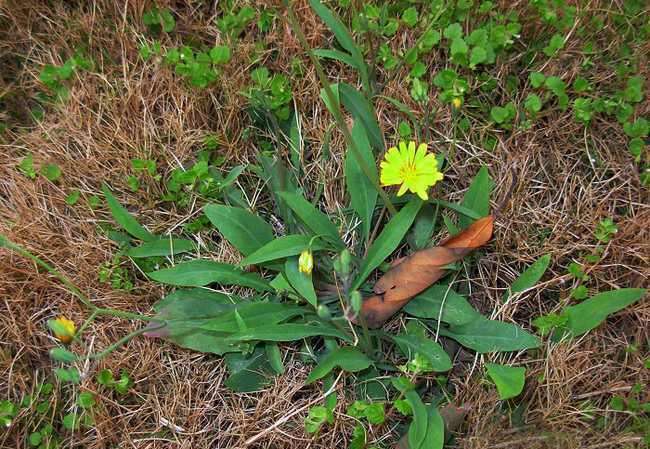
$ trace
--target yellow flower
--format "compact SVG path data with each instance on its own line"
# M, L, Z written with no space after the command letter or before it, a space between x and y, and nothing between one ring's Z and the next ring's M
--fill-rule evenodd
M458 97L454 97L452 101L452 104L455 109L459 109L462 105L462 99Z
M309 276L312 272L314 264L312 252L308 248L300 254L298 262L299 270L302 274L303 273Z
M380 165L381 169L380 179L382 186L401 185L396 196L401 196L408 190L416 194L423 200L428 200L427 189L443 179L443 174L438 171L438 164L434 154L427 152L427 145L423 143L418 146L416 152L416 144L412 140L408 143L401 141L398 148L394 147L389 149Z
M54 333L56 338L63 343L70 343L72 340L76 332L76 327L74 322L70 320L63 316L60 316L54 320L53 319L55 332Z

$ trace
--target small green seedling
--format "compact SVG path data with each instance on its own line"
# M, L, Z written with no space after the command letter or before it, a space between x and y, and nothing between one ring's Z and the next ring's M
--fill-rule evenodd
M133 383L129 375L125 370L121 370L119 379L115 379L112 372L107 369L103 369L97 374L96 379L97 383L121 395L126 394Z
M34 167L33 155L30 153L22 159L17 167L20 172L27 177L31 179L36 179L37 173Z
M159 33L162 31L169 33L173 31L176 25L175 20L171 12L168 8L159 8L155 7L143 13L143 22L152 33Z

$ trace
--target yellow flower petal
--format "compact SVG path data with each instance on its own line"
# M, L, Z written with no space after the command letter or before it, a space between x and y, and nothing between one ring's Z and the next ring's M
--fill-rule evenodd
M298 263L299 271L304 274L309 275L311 274L313 269L314 263L312 252L308 249L302 251L299 257Z
M427 152L428 148L424 143L418 145L413 141L408 142L400 141L397 147L390 148L386 153L383 160L380 164L381 171L380 176L380 181L383 186L399 185L397 196L403 195L407 191L417 194L421 199L428 199L427 189L443 179L443 174L438 171L438 163L434 154Z
M54 321L58 326L61 330L59 332L55 332L55 337L63 343L70 343L72 340L76 332L76 326L74 322L70 320L63 316L58 316Z

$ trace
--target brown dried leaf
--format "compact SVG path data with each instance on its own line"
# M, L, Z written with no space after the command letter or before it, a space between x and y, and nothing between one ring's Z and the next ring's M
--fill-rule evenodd
M491 238L493 230L493 217L489 216L480 219L458 234L445 240L439 246L419 251L401 260L396 264L378 280L373 289L376 295L365 300L360 313L369 327L374 328L381 326L384 322L405 305L412 298L430 286L445 274L444 267L461 259L473 250L485 244Z

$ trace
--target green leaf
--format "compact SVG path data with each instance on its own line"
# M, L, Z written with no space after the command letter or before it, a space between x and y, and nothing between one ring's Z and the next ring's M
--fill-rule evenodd
M42 440L43 440L43 436L41 432L36 431L38 432L33 432L30 434L28 439L29 441L30 446L35 447L40 445Z
M198 351L222 355L229 352L249 350L248 345L228 339L235 333L245 332L246 330L280 323L305 314L306 310L302 307L284 303L265 302L258 300L244 300L203 290L203 294L198 288L193 290L180 290L184 294L178 295L176 291L166 299L164 307L157 310L156 320L147 336L165 338L180 346ZM161 329L158 323L165 324Z
M99 384L105 386L110 386L114 380L113 375L111 371L107 369L103 369L97 374L96 379Z
M639 138L648 136L650 129L650 124L645 118L641 117L632 122L628 122L624 123L623 128L626 135L631 138Z
M431 364L433 370L439 372L448 371L452 366L452 362L448 355L438 343L428 338L417 335L404 334L392 336L392 339L397 343L411 352L410 356L411 358L418 354L425 357Z
M72 206L76 204L80 198L81 194L79 190L73 190L66 196L65 201L69 206Z
M490 176L486 166L482 166L477 174L472 181L462 200L461 205L475 212L482 217L489 215L490 203L490 195L494 184ZM466 228L475 221L464 214L459 217L459 222L461 229Z
M639 161L646 145L644 140L639 137L630 140L628 147L629 152L634 156L636 161Z
M445 423L435 404L430 404L427 408L427 413L428 419L426 435L420 449L442 449L445 441Z
M214 46L210 51L210 58L214 64L224 64L230 61L231 55L230 49L227 45Z
M636 76L628 79L626 87L623 93L625 100L632 103L636 103L642 101L644 97L643 89L645 82L645 78L642 76Z
M340 103L339 84L331 84L330 86L336 105L332 105L330 102L329 97L325 88L320 89L320 96L325 105L328 110L333 116L335 110L340 107Z
M211 283L219 283L223 285L238 285L255 289L261 291L270 291L272 290L268 283L256 274L250 273L246 273L237 267L229 264L222 263L206 260L193 260L181 263L169 268L162 269L154 272L146 273L150 278L158 282L170 285L192 287L198 287L207 285Z
M341 239L337 227L329 220L328 216L315 207L302 196L300 194L288 192L280 192L279 196L285 201L287 205L306 226L316 235L327 239L337 247L342 249L346 246Z
M568 318L566 326L572 336L578 336L584 334L597 327L610 315L619 311L643 298L646 293L646 289L638 288L624 288L600 293L576 305L565 308L563 312Z
M535 348L539 347L541 343L537 337L531 334L514 324L499 321L491 320L481 317L469 323L458 326L453 326L448 329L441 328L440 333L454 339L464 346L481 353L512 351Z
M529 79L533 88L538 88L544 85L546 78L544 74L540 72L531 72L529 75Z
M372 360L370 359L356 347L349 346L336 349L330 352L319 361L318 365L313 368L306 381L306 385L324 377L336 367L348 372L355 372L363 370L367 368L372 364Z
M30 153L24 157L18 165L18 170L27 177L31 179L35 179L37 175L36 171L34 167L33 158L33 154Z
M346 341L350 341L350 337L334 327L320 322L315 322L312 324L301 324L297 323L279 324L261 326L231 335L227 340L232 342L247 341L293 341L315 336L328 336L341 338Z
M230 375L225 382L226 386L233 391L242 393L258 391L265 387L269 382L270 378L270 364L264 349L257 347L252 354L229 353L225 355L224 359L228 367Z
M418 12L416 8L414 7L408 7L402 14L402 19L405 24L410 28L416 27L414 26L417 25L418 17Z
M352 67L358 69L357 64L353 57L347 53L338 50L332 49L315 49L311 51L318 57L321 58L331 59L339 61Z
M268 223L258 216L242 208L229 206L211 204L204 207L204 213L215 227L224 237L229 242L246 257L274 239L273 229Z
M350 113L353 117L355 121L360 121L363 125L372 147L377 151L383 151L384 147L383 134L379 125L372 105L366 97L359 91L351 85L344 83L339 83L339 92L341 101L343 105Z
M430 319L439 320L454 325L459 325L466 324L476 319L481 316L479 312L474 309L464 297L453 290L446 285L437 284L432 286L412 299L404 308L405 312L416 317Z
M298 266L298 257L291 257L286 260L284 267L284 273L289 284L304 298L314 307L317 307L317 296L313 285L312 276L301 272Z
M73 353L66 349L61 347L57 347L50 350L50 356L52 359L60 362L69 363L73 362L77 360L77 356Z
M550 254L542 256L532 264L514 281L509 289L510 293L519 293L531 288L541 279L549 265L551 260ZM507 293L504 299L506 299L509 295Z
M483 47L477 46L472 48L470 56L470 68L474 68L478 65L486 61L488 56L486 51Z
M105 183L102 188L105 197L109 208L115 221L126 231L134 237L146 242L156 240L156 236L152 234L143 227L137 221L117 200L110 191L107 185Z
M82 381L79 373L77 369L75 368L63 369L65 368L58 368L54 371L56 376L61 382L68 383L78 384Z
M84 409L88 409L93 407L96 403L95 397L94 396L91 392L85 391L80 393L77 402L80 407Z
M305 235L287 235L276 239L269 242L242 260L239 266L255 265L300 254L304 250L309 248L313 251L324 249L325 247L317 238L312 241L313 237Z
M423 203L419 198L413 198L395 215L391 219L384 227L381 233L375 240L369 249L353 285L352 289L357 289L366 279L372 271L385 261L399 245L411 226Z
M539 112L542 108L543 104L541 99L538 95L530 93L526 98L524 105L527 111L533 114Z
M434 209L430 203L425 203L421 209L415 219L411 233L407 236L409 244L413 250L419 250L427 248L431 241L433 235L435 223L435 216Z
M464 39L460 38L454 38L450 46L450 51L452 56L460 56L465 55L469 52L469 48Z
M453 40L453 39L462 38L463 34L463 30L460 24L458 23L451 23L453 24L448 25L446 29L444 30L443 35L446 39Z
M194 244L192 241L184 239L169 239L163 238L163 239L147 242L144 243L137 247L130 248L126 251L126 255L133 258L141 258L161 256L169 256L191 251L194 250Z
M404 395L406 400L409 404L413 413L413 419L407 432L408 444L409 449L430 449L424 447L424 442L427 435L429 418L427 409L417 392L414 390L408 390Z
M355 62L355 66L359 71L365 85L368 79L367 68L361 51L344 25L335 13L322 4L321 0L310 0L309 2L311 7L332 32L343 49L347 51Z
M560 34L554 34L551 38L548 45L543 49L544 54L549 57L553 56L559 50L564 47L564 36Z
M63 418L62 423L64 428L70 430L75 430L79 429L81 421L79 415L78 417L76 413L67 413Z
M352 208L361 219L362 227L362 235L364 239L368 238L372 224L372 218L377 201L378 192L375 188L378 178L374 157L364 128L360 122L355 122L352 128L352 138L355 142L367 167L371 168L374 180L369 179L359 165L357 159L350 149L347 150L345 157L344 167L346 182L346 187L350 196L350 204Z
M516 397L522 392L525 382L526 367L516 367L489 363L486 364L487 373L496 385L499 396L501 400L504 400Z
M41 167L40 173L51 182L56 182L62 175L61 168L54 164L47 164Z
M266 343L265 346L266 355L273 370L276 374L280 375L285 372L285 368L282 359L282 354L279 347L276 343Z

